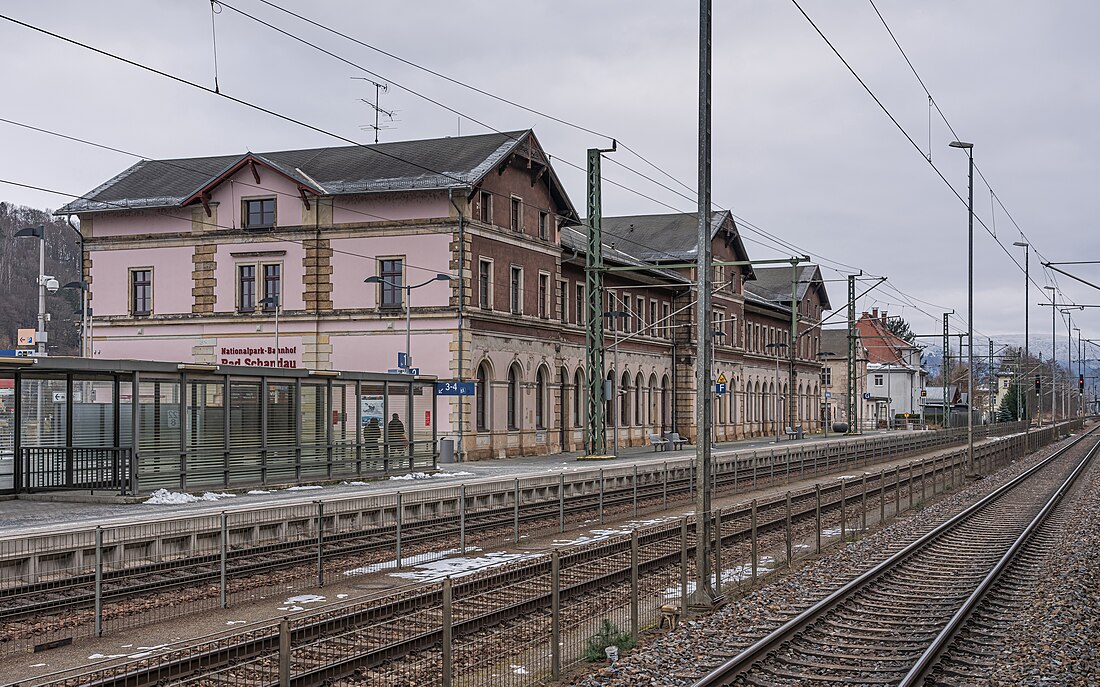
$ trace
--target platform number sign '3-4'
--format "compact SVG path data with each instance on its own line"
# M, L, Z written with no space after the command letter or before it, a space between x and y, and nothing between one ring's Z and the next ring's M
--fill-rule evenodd
M475 392L475 382L445 381L443 382L436 382L436 394L442 396L473 396Z

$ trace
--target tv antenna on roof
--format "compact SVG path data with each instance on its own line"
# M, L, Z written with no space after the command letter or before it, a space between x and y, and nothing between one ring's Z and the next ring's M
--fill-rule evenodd
M389 129L394 127L380 125L379 116L384 114L391 124L394 120L395 110L385 110L381 108L379 104L380 96L381 92L388 92L388 84L376 82L371 79L364 77L353 77L351 79L366 81L374 86L376 92L374 102L360 98L360 101L368 105L373 108L375 116L375 121L373 125L368 124L361 127L361 129L373 129L374 133L374 143L379 143L379 131L383 129Z

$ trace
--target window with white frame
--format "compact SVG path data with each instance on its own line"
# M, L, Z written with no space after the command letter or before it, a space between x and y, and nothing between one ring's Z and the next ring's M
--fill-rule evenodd
M874 386L883 386L884 382L884 375L880 374L874 374Z
M541 271L538 276L538 316L547 320L550 316L550 275Z
M671 307L670 303L662 303L661 315L662 319L662 332L666 338L671 338L672 334Z
M510 228L514 231L521 232L523 228L522 223L522 201L520 198L512 196L511 201Z
M574 319L576 325L581 326L585 325L586 302L585 285L578 281L575 286L575 296Z
M493 283L492 284L493 261L482 257L479 261L478 282L478 304L481 309L492 309Z
M549 229L550 217L548 212L540 210L538 218L538 234L540 239L545 240L549 240Z
M658 313L658 303L654 300L649 300L649 323L652 329L647 333L652 336L657 336L659 329L657 324L658 320L657 311Z
M558 297L559 317L560 321L564 324L568 322L568 308L569 284L567 280L561 279L557 280L558 288Z
M636 297L635 312L637 323L637 327L636 331L640 333L645 333L645 299L641 297Z
M481 221L487 224L492 224L492 192L482 190L479 195L479 217Z

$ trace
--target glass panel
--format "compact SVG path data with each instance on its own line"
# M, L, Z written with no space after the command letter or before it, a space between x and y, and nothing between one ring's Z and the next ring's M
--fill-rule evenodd
M115 446L114 383L112 379L82 379L76 378L73 383L73 446L78 447L106 448ZM177 436L179 419L177 406L175 417Z
M269 381L268 385L267 412L267 483L289 483L297 480L296 436L297 418L297 402L296 387L294 383Z
M371 461L381 457L386 422L385 409L385 388L383 383L365 382L361 385L359 404L363 449L363 460ZM380 470L382 466L369 463L365 465L363 469Z
M327 403L327 389L326 385L310 384L302 384L301 389L301 479L312 477L323 477L328 475L327 441L328 416Z
M187 392L186 435L187 460L185 482L187 487L222 485L226 479L225 392L224 380L197 380L188 380Z
M407 456L409 419L408 415L410 387L409 383L395 382L388 382L387 387L387 410L389 417L386 422L386 443L390 456Z
M262 420L260 403L262 390L259 380L254 380L230 380L230 435L229 439L231 479L234 483L256 483L264 481L262 454Z

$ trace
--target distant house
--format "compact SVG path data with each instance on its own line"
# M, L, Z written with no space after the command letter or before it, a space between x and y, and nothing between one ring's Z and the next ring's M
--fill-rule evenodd
M823 329L821 333L822 381L826 396L823 412L827 417L830 424L834 422L846 422L852 429L866 426L868 418L873 418L873 404L864 396L867 392L867 376L868 354L857 329L851 330L855 337L855 371L854 380L856 404L854 410L854 416L850 417L848 402L849 385L848 362L849 329Z
M926 423L943 425L944 412L943 407L944 389L940 386L930 386L924 389L925 394L921 399L921 412ZM966 396L956 384L947 388L949 427L966 426Z
M921 412L921 390L925 388L927 373L921 365L920 347L897 336L887 327L888 315L886 311L880 313L876 307L871 313L863 312L856 324L868 353L869 392L879 400L875 403L874 417L880 426L891 424L899 418L919 419Z

